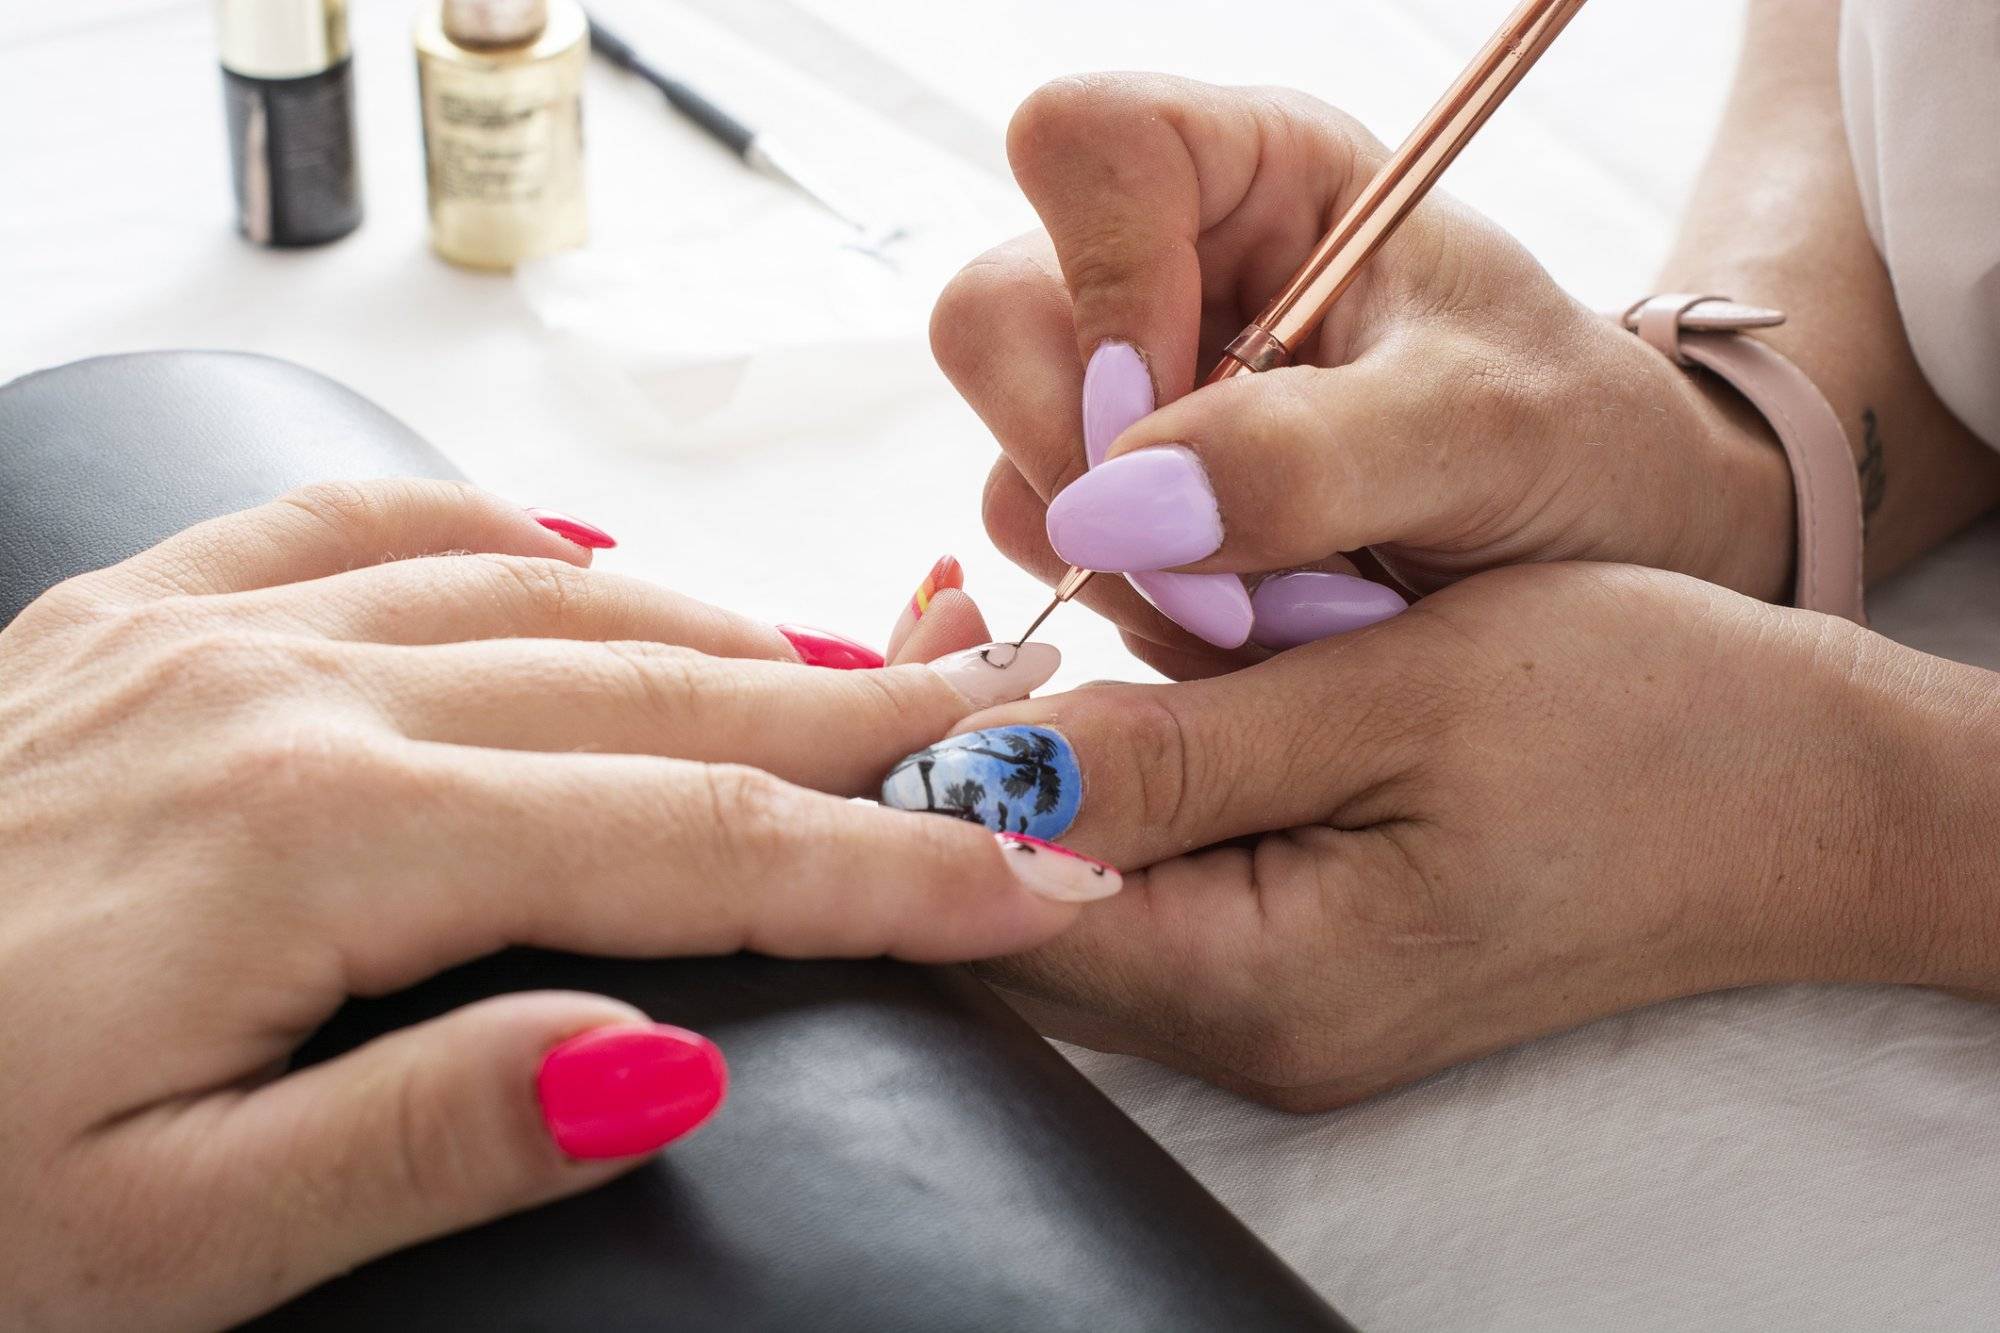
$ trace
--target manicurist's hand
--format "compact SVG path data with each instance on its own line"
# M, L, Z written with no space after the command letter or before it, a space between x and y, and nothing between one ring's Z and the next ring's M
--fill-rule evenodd
M932 321L937 358L1006 450L987 489L987 526L1009 556L1052 581L1067 563L1139 574L1140 589L1174 621L1210 644L1287 646L1375 620L1401 605L1383 591L1317 575L1262 584L1254 608L1239 581L1186 576L1351 569L1338 554L1370 546L1399 578L1426 592L1488 566L1563 559L1621 561L1680 571L1767 599L1787 594L1792 544L1791 488L1783 458L1757 418L1564 293L1528 253L1494 224L1439 194L1423 204L1370 264L1293 367L1190 391L1367 182L1386 155L1382 145L1342 113L1295 92L1224 89L1159 76L1113 75L1062 80L1039 91L1016 113L1008 143L1015 174L1047 228L974 260L945 291ZM1117 579L1097 579L1084 596L1126 628L1140 654L1171 674L1190 675L1244 659L1207 654Z
M512 507L463 486L405 482L323 487L193 529L121 565L56 587L0 635L0 1270L0 1324L9 1328L212 1327L232 1323L374 1255L604 1181L707 1117L724 1095L723 1058L705 1041L606 997L519 993L473 1005L299 1072L283 1072L292 1050L349 996L383 994L509 944L634 955L735 952L960 959L1041 945L1117 884L1115 873L968 825L850 802L895 760L976 709L1023 696L1055 668L1046 648L998 669L975 653L879 670L829 671L802 664L858 652L831 639L779 631L588 566L589 554ZM976 610L957 592L900 634L903 656L937 656L983 637Z
M898 804L944 808L1067 842L1128 869L1123 892L1045 948L986 967L1054 1035L1163 1060L1278 1105L1307 1110L1341 1104L1528 1038L1645 1003L1724 987L1792 980L1918 982L1990 992L2000 988L1994 808L2000 801L2000 677L1923 656L1840 620L1761 604L1682 576L1625 567L1568 563L1511 568L1469 578L1387 621L1209 680L1154 686L1100 685L974 715L962 734L899 765L884 795Z

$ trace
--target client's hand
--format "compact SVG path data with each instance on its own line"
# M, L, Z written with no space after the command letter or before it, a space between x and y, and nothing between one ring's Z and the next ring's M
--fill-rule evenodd
M1329 1108L1533 1036L1667 997L1782 979L1917 982L1992 991L2000 974L2000 928L1990 907L2000 726L1993 675L1923 656L1840 620L1765 605L1678 575L1608 565L1551 564L1484 573L1422 601L1402 616L1211 680L1159 686L1103 685L981 713L923 756L931 791L982 789L972 812L1065 840L1128 868L1125 891L1048 947L987 966L1051 1034L1160 1059L1287 1108ZM920 807L905 761L884 795Z
M1016 176L1048 229L975 259L941 296L931 327L937 359L1006 450L987 487L986 524L1007 554L1051 582L1068 561L1106 571L1351 570L1337 553L1370 546L1397 575L1426 592L1481 568L1539 560L1616 560L1685 572L1767 599L1786 593L1791 559L1791 487L1784 460L1759 419L1725 391L1706 390L1635 338L1567 296L1523 248L1486 219L1440 195L1423 204L1368 267L1294 366L1189 392L1361 189L1385 156L1382 146L1342 113L1294 92L1221 89L1167 77L1119 75L1061 80L1036 93L1015 116L1008 145ZM1385 596L1315 576L1258 588L1254 640L1280 648L1381 616ZM1118 579L1099 578L1083 596L1125 628L1136 652L1171 675L1205 674L1239 660L1203 651ZM1178 623L1213 644L1236 646L1252 628L1252 605L1236 583L1143 573L1141 588Z
M416 482L323 487L193 529L117 567L61 585L0 634L0 1264L0 1323L10 1327L219 1327L385 1251L604 1181L706 1117L723 1095L722 1060L706 1042L605 997L524 993L479 1003L301 1072L283 1072L293 1048L350 995L382 994L508 944L630 955L734 952L959 959L1042 944L1118 878L974 827L843 800L975 708L1022 696L1054 668L1050 650L999 671L972 654L880 671L814 670L778 631L584 565L589 556L511 507L465 487ZM935 625L979 619L960 598L917 629L939 650Z

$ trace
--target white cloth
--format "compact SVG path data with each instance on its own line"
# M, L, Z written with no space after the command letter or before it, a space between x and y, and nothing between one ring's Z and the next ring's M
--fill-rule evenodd
M1905 326L1924 375L1948 407L1983 440L2000 449L2000 5L1991 0L1845 0L1842 17L1842 89L1851 148L1869 229L1888 266Z

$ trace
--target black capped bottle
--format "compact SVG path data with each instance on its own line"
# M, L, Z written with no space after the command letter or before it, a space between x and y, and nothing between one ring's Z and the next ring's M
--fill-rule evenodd
M355 130L353 75L347 27L347 0L217 0L226 114L239 230L252 242L277 246L305 246L332 241L355 230L362 218Z

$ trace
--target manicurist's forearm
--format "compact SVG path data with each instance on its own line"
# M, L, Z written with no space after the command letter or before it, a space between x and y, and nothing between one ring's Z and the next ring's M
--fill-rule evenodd
M1867 566L1871 582L1932 547L2000 499L2000 459L1953 417L1927 385L1903 331L1890 281L1868 232L1853 174L1842 111L1838 69L1839 6L1826 0L1752 0L1743 59L1723 123L1659 286L1664 290L1712 291L1787 310L1792 322L1764 336L1810 374L1841 416L1856 455L1870 516Z

